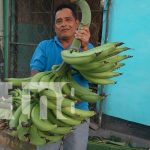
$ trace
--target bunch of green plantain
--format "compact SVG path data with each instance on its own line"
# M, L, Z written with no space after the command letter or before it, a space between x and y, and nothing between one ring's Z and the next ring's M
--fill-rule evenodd
M13 113L11 118L9 122L9 130L10 128L9 134L16 137L22 141L29 142L35 145L42 145L48 142L56 142L61 139L66 135L74 130L75 126L80 124L90 117L96 114L94 111L82 110L75 108L75 103L79 100L78 95L68 95L67 90L71 90L71 87L76 87L80 88L79 96L85 95L85 90L89 92L91 95L93 102L95 101L97 94L92 93L89 89L82 87L78 84L72 79L72 84L66 84L60 90L62 91L56 90L52 90L56 85L59 89L62 80L64 83L69 80L69 75L71 75L71 72L66 76L55 78L46 75L51 74L51 71L48 72L44 72L34 75L31 79L31 81L39 79L39 82L34 82L39 84L39 85L43 83L43 79L45 79L44 82L50 85L51 88L47 89L47 87L39 91L30 89L32 90L25 89L21 90L14 90L10 92L13 98L18 95L18 91L21 97L20 104L17 108L15 106L13 109ZM52 80L54 82L49 82ZM59 83L57 84L54 83Z
M8 78L7 81L12 83L15 86L22 86L22 90L17 89L10 92L13 98L14 103L16 99L18 99L17 103L15 103L13 111L13 118L9 122L9 127L11 130L12 135L16 136L22 141L27 141L35 145L42 145L48 142L55 142L61 139L73 130L75 126L80 124L90 117L96 114L92 111L82 110L75 108L75 104L79 101L86 101L92 103L94 103L105 98L93 92L89 89L80 85L73 79L74 69L77 71L90 82L98 84L110 84L115 83L115 81L108 79L122 74L114 71L116 69L124 65L124 64L119 62L122 60L131 57L127 55L116 55L130 48L122 46L123 42L111 42L103 45L84 52L79 52L68 50L62 52L62 56L66 64L64 65L62 70L61 65L53 66L51 71L41 72L29 78L20 79L14 78ZM44 106L45 110L46 110L44 118L41 118L41 106ZM24 97L28 94L28 98ZM21 101L24 99L24 102Z
M116 69L121 67L125 65L126 64L119 62L121 61L128 58L129 58L133 57L129 55L117 55L120 54L120 53L130 49L131 48L125 47L127 46L122 46L123 43L121 42L110 42L94 48L87 51L77 51L72 49L64 51L62 51L62 57L65 63L70 64L74 69L78 70L83 77L92 83L104 85L109 84L114 84L117 82L116 81L109 79L117 76L122 75L122 73L116 72L114 72Z

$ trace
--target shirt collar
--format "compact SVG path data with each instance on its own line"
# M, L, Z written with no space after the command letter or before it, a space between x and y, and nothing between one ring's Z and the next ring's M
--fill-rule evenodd
M55 35L54 40L57 44L63 48L62 44L58 38L58 36L56 36Z

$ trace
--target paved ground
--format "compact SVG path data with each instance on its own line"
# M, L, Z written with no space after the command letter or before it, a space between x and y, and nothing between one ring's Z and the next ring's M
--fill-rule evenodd
M95 130L95 131L91 129L90 132L90 136L98 136L104 138L108 138L112 136L115 136L120 138L124 141L128 143L130 142L132 145L132 146L139 147L149 148L150 150L150 140L148 140L140 138L130 135L128 135L117 132L110 130L99 129Z

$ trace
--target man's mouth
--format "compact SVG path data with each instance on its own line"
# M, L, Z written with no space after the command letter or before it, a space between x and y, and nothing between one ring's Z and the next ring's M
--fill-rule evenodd
M70 30L68 29L63 29L60 31L64 32Z

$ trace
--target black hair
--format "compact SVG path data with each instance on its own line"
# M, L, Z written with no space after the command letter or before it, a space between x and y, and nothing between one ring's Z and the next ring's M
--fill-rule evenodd
M64 5L64 3L60 5L55 9L55 16L57 12L57 11L67 8L71 10L72 11L72 15L73 15L75 19L77 19L77 15L76 8L77 8L75 4L69 3L65 3Z

